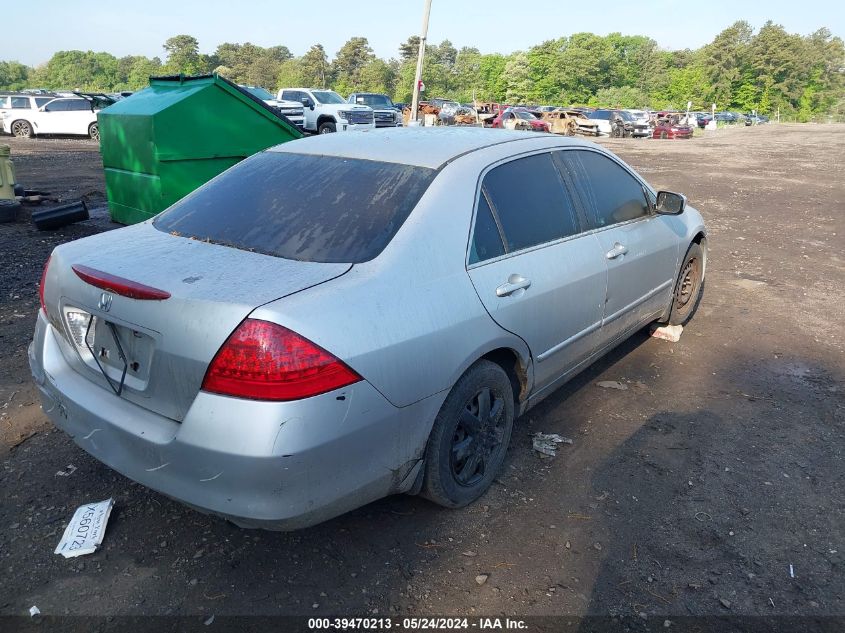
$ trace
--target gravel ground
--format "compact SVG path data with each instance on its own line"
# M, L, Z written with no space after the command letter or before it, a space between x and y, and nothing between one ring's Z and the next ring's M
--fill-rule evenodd
M685 615L845 616L845 462L845 339L843 241L845 231L845 126L774 125L724 130L687 141L603 140L657 187L685 192L711 228L706 295L696 317L675 345L638 334L518 421L505 469L489 493L469 508L449 512L418 498L392 497L299 533L245 531L142 488L89 457L45 420L29 377L26 355L38 304L37 286L44 261L55 244L114 227L103 217L52 233L39 233L23 221L0 229L0 615L26 614L32 604L53 615L368 615L429 614L654 616L658 620ZM20 182L70 200L102 202L104 187L97 146L88 140L2 140L11 144ZM68 561L52 553L66 523L78 505L110 497L117 501L101 552ZM573 438L550 460L531 451L531 435L539 430ZM601 388L599 381L619 381L626 389ZM71 464L77 468L70 476L56 476Z

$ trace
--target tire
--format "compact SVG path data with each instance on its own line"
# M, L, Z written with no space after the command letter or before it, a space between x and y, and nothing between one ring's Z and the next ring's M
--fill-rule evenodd
M421 495L436 503L449 508L463 507L475 501L487 491L502 466L510 439L514 420L514 402L511 381L499 365L482 359L469 368L453 387L437 415L427 446L425 472Z
M696 311L703 295L704 283L704 257L703 252L699 244L692 242L685 256L681 266L673 297L672 307L668 321L670 325L684 325L692 318Z
M88 126L88 134L91 139L99 142L100 138L99 127L97 121Z
M336 133L336 124L333 122L325 122L320 124L318 130L318 134Z
M17 218L17 212L22 207L20 203L14 200L0 200L0 223L6 223L15 222Z
M17 120L12 122L10 129L12 135L19 138L32 138L33 134L33 130L31 124L25 120Z

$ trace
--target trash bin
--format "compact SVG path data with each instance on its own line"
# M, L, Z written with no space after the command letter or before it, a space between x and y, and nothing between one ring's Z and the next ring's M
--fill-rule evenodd
M215 74L196 77L182 76L151 78L149 87L99 112L100 147L105 173L107 199L112 219L120 223L131 224L149 219L220 173L247 157L272 146L303 137L298 128L279 112L224 78Z

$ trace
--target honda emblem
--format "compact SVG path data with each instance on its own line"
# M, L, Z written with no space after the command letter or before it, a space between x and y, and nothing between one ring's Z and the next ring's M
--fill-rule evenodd
M113 298L112 294L107 292L103 292L99 300L98 304L98 308L104 312L108 312L111 307Z

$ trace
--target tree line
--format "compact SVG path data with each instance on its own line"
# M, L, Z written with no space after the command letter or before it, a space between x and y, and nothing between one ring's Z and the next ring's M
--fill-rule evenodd
M456 48L450 41L427 45L423 74L427 97L442 96L465 102L474 100L517 103L684 109L691 100L695 109L709 109L714 102L719 110L757 111L769 115L779 112L783 118L804 121L829 117L845 119L845 44L824 27L807 36L788 33L783 27L769 21L755 33L746 21L738 21L717 35L713 41L695 50L662 50L652 38L636 35L579 33L541 43L529 49L508 54L482 53L475 47ZM34 68L12 61L0 61L0 89L38 88L101 91L136 90L146 86L150 76L184 73L189 75L216 72L238 83L263 86L273 91L280 87L306 86L332 88L344 96L356 90L386 93L401 102L410 101L420 38L412 36L398 46L398 56L385 60L375 55L366 37L351 37L331 59L322 44L314 44L303 56L294 56L286 46L261 47L250 43L223 43L211 54L200 54L197 38L179 34L163 43L164 57L129 56L118 58L106 52L59 51L45 64Z

